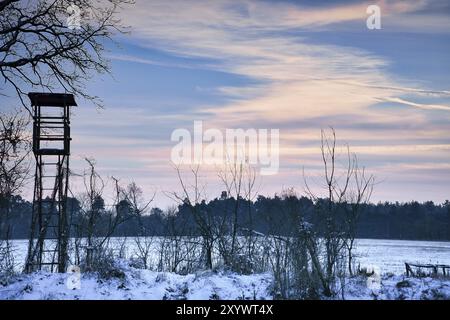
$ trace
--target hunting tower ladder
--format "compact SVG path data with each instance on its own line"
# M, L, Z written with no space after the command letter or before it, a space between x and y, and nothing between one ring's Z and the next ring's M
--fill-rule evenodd
M29 93L33 114L33 151L36 162L32 219L26 266L26 271L30 272L38 270L44 270L52 272L65 272L67 267L69 230L67 206L67 197L69 173L70 137L70 106L77 106L73 95L60 93Z

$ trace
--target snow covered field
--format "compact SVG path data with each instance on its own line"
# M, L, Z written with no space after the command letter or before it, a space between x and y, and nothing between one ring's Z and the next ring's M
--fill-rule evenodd
M405 270L404 262L417 263L447 264L450 265L450 242L419 241L399 240L358 239L354 253L357 260L361 267L368 266L376 266L380 269L381 273L386 273L403 274ZM26 251L28 242L25 240L13 240L15 261L17 270L21 270L26 256ZM132 238L126 239L126 257L131 257L136 249L136 245ZM123 238L116 238L117 246L122 244ZM157 254L158 246L155 240L153 251Z
M119 261L118 265L123 274L108 280L101 279L93 274L82 274L80 280L80 288L73 290L66 284L70 275L62 274L37 273L30 275L20 275L8 284L0 285L0 299L201 299L272 299L273 295L271 274L238 275L233 273L219 272L200 272L195 274L179 275L172 273L164 273L130 267L126 261ZM404 261L412 262L450 264L450 242L435 242L359 239L356 254L361 266L377 266L382 275L375 286L368 284L366 277L354 277L346 280L344 299L450 299L450 279L408 278L404 277ZM26 241L15 241L16 251L15 257L17 262L24 258ZM132 252L131 246L128 253Z
M381 273L393 273L398 275L405 273L405 262L414 263L425 264L429 263L434 264L445 264L450 265L450 242L417 241L399 240L386 240L364 239L358 239L355 253L358 261L363 266L367 266L374 265L380 268Z

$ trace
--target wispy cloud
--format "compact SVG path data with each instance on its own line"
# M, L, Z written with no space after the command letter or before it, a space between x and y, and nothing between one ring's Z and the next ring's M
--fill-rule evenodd
M444 105L430 104L426 104L408 101L404 99L395 97L387 97L383 99L382 100L396 103L414 107L416 108L430 110L441 110L450 111L450 106Z
M412 142L423 136L429 138L430 150L418 142L421 148L405 147L400 140L397 146L372 146L368 145L358 146L360 152L373 156L413 155L428 152L432 157L437 146L448 145L442 139L442 133L450 133L447 128L434 129L430 115L440 111L444 119L450 119L448 101L450 94L449 88L442 90L424 86L420 79L405 79L388 71L395 62L384 56L359 48L317 41L312 42L308 37L308 32L320 30L351 30L356 27L363 32L367 16L366 7L374 1L323 6L307 6L292 2L276 1L236 1L218 0L205 2L194 0L148 1L138 0L135 8L123 12L124 22L132 27L130 41L145 48L157 48L174 56L204 58L203 68L239 75L252 80L252 85L242 86L229 85L215 88L220 93L231 98L225 103L212 103L203 110L210 126L225 127L244 127L270 123L280 129L285 162L289 165L296 163L293 156L303 154L309 150L300 148L297 142L311 137L311 131L327 125L342 126L342 134L351 141L366 138L368 142L374 139L374 129L360 124L375 123L386 128L378 138L390 142L393 137ZM383 31L390 27L411 32L422 32L425 24L426 32L449 32L448 24L439 13L425 13L431 2L424 0L405 1L378 1L383 13ZM114 53L111 58L119 61L171 67L192 68L189 64L163 62L149 58ZM309 124L301 132L291 127L296 121L303 124L309 120ZM424 98L433 98L440 103L424 103ZM394 108L396 103L414 107L410 108ZM443 147L439 152L449 155L449 148ZM381 108L376 107L381 101L388 105ZM191 116L179 115L185 120ZM150 156L158 157L156 152ZM313 123L317 119L325 119Z
M106 57L113 60L128 62L138 63L159 66L168 67L185 68L190 69L195 68L195 66L184 63L167 62L150 59L146 58L138 57L133 55L127 54L110 54Z
M365 22L368 3L336 5L324 8L304 7L280 1L274 2L246 1L233 2L227 1L216 1L203 5L198 1L168 1L140 2L134 11L128 12L125 17L131 25L141 45L162 48L176 54L208 58L212 61L208 66L214 69L237 74L261 81L264 85L242 88L223 88L221 92L238 93L242 101L218 108L214 107L207 111L231 115L225 120L236 121L242 117L255 119L292 118L314 117L319 114L348 112L368 114L366 107L379 100L390 101L397 98L398 92L449 96L449 91L430 90L426 88L410 88L392 80L384 69L390 64L388 60L360 49L321 44L311 44L300 36L293 36L290 32L294 30L303 31L307 28L353 21ZM387 16L411 13L426 7L427 2L422 0L403 2L379 1L383 11Z

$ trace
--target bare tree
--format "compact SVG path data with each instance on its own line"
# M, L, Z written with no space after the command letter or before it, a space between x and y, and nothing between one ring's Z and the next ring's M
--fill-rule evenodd
M219 239L220 251L226 266L233 266L237 251L239 250L238 245L238 240L237 238L239 225L238 224L238 217L243 190L244 163L238 161L228 160L225 164L223 169L219 171L218 175L223 184L226 189L227 197L234 200L234 205L231 211L231 220L227 222L228 214L228 209L226 206L225 211L220 228L217 228L217 238ZM229 228L226 228L226 223L229 222L228 224Z
M345 255L343 251L347 248L348 264L348 269L351 274L353 258L352 252L356 235L356 229L361 210L361 205L369 201L374 181L373 175L366 176L365 170L359 168L356 155L350 153L350 147L346 147L346 160L344 166L338 168L335 130L331 127L329 136L323 129L321 133L321 154L324 171L325 190L326 194L324 199L314 193L305 179L306 192L315 203L319 220L316 222L323 227L316 227L315 236L322 236L324 244L324 265L320 261L320 246L316 245L314 239L314 232L310 231L304 234L310 237L307 241L309 254L321 281L325 295L333 295L332 287L337 277L346 273L341 268L343 264L342 261Z
M30 149L30 137L27 131L28 130L29 118L20 111L14 111L8 114L4 113L0 113L0 207L3 214L7 215L9 211L7 205L11 195L20 191L29 175L30 161L29 157Z
M113 204L111 205L112 209L106 216L106 223L102 222L106 227L103 232L103 238L98 245L101 247L110 240L111 237L120 225L129 220L133 218L133 215L130 215L124 208L122 204L125 199L125 195L124 191L121 186L118 179L111 175L111 179L114 184L114 193Z
M13 268L13 254L10 241L12 227L10 222L11 198L14 194L18 194L29 176L29 170L30 166L29 155L30 138L27 132L29 120L21 111L13 111L10 113L0 113L0 274L4 272L11 272Z
M88 0L38 0L34 1L0 0L0 77L15 90L25 108L24 96L29 87L34 87L52 91L59 86L64 90L86 98L92 99L99 105L99 99L86 93L85 84L94 73L106 73L110 71L108 60L104 57L105 45L105 40L111 40L114 33L126 31L117 14L121 7L132 2L131 0L108 0L104 1ZM73 24L69 24L72 13L77 20L79 14L80 22L72 20Z
M347 201L348 201L345 212L345 220L347 237L346 248L347 246L348 266L349 274L353 275L353 260L354 258L353 253L358 224L365 203L366 205L370 200L375 182L375 178L372 174L368 175L367 174L364 167L360 168L355 154L354 156L353 186L352 189L349 193Z
M131 182L123 192L125 200L130 207L132 216L138 220L138 233L134 240L137 250L135 253L145 269L148 269L149 260L154 239L148 226L144 225L142 218L144 214L148 212L156 194L155 191L149 199L144 199L144 194L141 188L134 182Z
M222 169L218 171L218 176L225 189L224 199L233 199L232 203L233 207L229 210L228 206L225 206L223 216L220 222L220 226L215 228L217 238L219 245L219 250L226 266L230 267L236 271L242 271L246 268L248 273L252 262L255 243L255 235L253 228L251 206L252 202L257 194L255 186L256 180L256 170L246 161L239 161L236 159L228 159L225 163ZM247 218L244 225L244 217L239 221L239 213L247 211ZM242 245L239 239L240 234L245 234L245 241ZM247 207L243 206L247 203Z
M14 111L8 114L4 113L0 113L0 238L6 238L9 227L6 225L10 214L10 200L12 195L19 192L23 186L27 178L29 178L30 160L29 156L30 150L30 137L27 131L29 122L29 118L20 111Z
M168 196L182 205L186 205L189 209L197 227L199 233L202 239L202 256L204 260L204 266L209 269L212 269L213 265L213 252L215 240L216 239L214 231L214 223L213 218L209 210L202 205L205 200L204 188L199 179L199 174L200 166L191 167L190 170L192 181L189 185L183 177L179 166L175 166L175 168L181 188L181 193L174 192L166 193Z
M150 206L156 195L154 191L149 199L145 199L142 189L134 182L131 182L123 192L125 201L127 201L131 208L133 216L137 218L139 226L139 231L138 236L143 236L143 237L147 236L148 231L146 227L143 223L142 217L150 208Z
M95 169L95 159L85 158L85 160L88 165L88 170L83 173L83 181L85 189L85 193L81 201L83 214L82 219L82 235L86 236L86 264L89 268L92 264L93 254L95 247L94 240L95 242L96 225L104 208L103 198L102 197L105 186L105 182Z
M257 196L259 191L259 187L257 184L258 177L256 171L257 170L248 163L244 168L244 172L243 197L245 199L247 206L247 215L246 220L244 224L241 228L244 234L246 249L244 254L252 264L256 263L256 259L258 254L259 254L257 246L259 240L261 235L254 230L254 221L252 209L252 205Z
M153 246L154 241L154 237L149 235L144 237L139 236L135 237L134 242L136 246L136 250L135 250L134 254L137 258L144 269L149 269L149 260L151 257L151 253Z
M336 164L336 135L334 129L331 127L331 133L329 137L324 130L321 130L321 154L324 171L324 175L326 195L326 199L321 199L315 194L311 190L305 179L305 184L307 192L311 199L316 202L317 212L320 219L320 224L324 226L320 232L323 237L325 250L324 257L325 261L323 269L319 262L314 264L322 282L324 294L328 296L332 295L332 287L336 278L336 267L341 256L341 252L345 245L346 241L344 231L339 223L337 208L337 203L341 201L346 192L353 170L353 164L348 152L348 162L342 184L338 176ZM317 246L310 245L308 249L313 261L318 261L318 251Z
M81 197L81 208L82 214L80 218L78 236L86 237L86 266L88 269L92 267L95 257L99 260L105 253L105 249L108 245L111 237L120 225L133 217L127 213L122 206L124 199L125 201L124 192L117 178L111 177L114 189L113 202L111 210L107 211L103 196L106 183L96 169L96 163L94 159L84 158L89 168L82 174L85 192Z
M159 252L158 271L165 271L176 272L181 274L185 274L196 271L199 266L198 262L201 261L202 243L197 236L193 235L189 223L190 217L186 215L178 215L176 208L170 207L165 214L164 225L164 237L159 238Z
M276 203L266 208L263 216L268 227L266 236L262 239L265 250L263 254L267 255L267 258L274 280L275 297L284 299L297 298L303 299L315 298L317 295L317 287L315 283L316 273L314 270L314 263L310 257L316 248L316 242L317 238L315 234L310 232L309 224L305 220L303 211L297 195L293 188L282 189L281 194L275 196ZM319 261L319 267L322 267Z

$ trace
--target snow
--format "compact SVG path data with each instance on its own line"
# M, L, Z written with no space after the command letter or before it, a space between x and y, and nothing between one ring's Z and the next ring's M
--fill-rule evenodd
M445 300L450 300L450 278L420 278L408 277L401 275L386 274L381 276L381 282L379 288L372 288L366 284L367 279L363 277L355 277L348 280L346 291L345 299L352 300Z
M94 273L81 274L80 286L77 290L67 284L70 274L63 274L39 272L28 275L18 275L7 285L0 287L0 300L14 299L37 300L174 300L207 300L211 299L232 300L268 300L272 299L271 291L273 278L270 273L248 275L239 275L234 273L205 271L194 274L180 275L173 273L165 273L133 268L127 265L126 261L121 261L120 267L125 277L102 279ZM410 300L421 299L450 299L450 278L413 278L400 275L387 274L380 277L379 286L368 284L367 277L357 276L346 279L344 298L348 300L370 300L379 299L398 300L406 299Z
M68 279L73 278L74 274L61 274L40 272L32 274L19 274L11 278L7 284L0 282L0 300L11 299L81 299L98 300L151 299L155 300L170 299L191 299L195 300L218 299L228 300L245 299L269 300L273 298L273 276L269 273L243 275L222 271L204 271L193 274L182 275L134 268L127 260L117 260L117 266L123 272L107 280L94 273L81 273L80 288L75 290L67 286ZM376 270L377 277L357 276L345 279L344 299L360 300L383 299L450 299L450 278L414 278L405 276L404 262L409 262L450 264L450 242L406 241L357 239L356 254L357 264L369 270ZM21 263L26 252L26 241L18 239L15 243L15 257L18 264L17 271L22 269ZM126 257L132 257L134 241L128 241L129 251Z
M39 272L33 274L17 276L12 283L0 289L0 300L13 299L38 300L46 299L59 300L160 300L166 299L175 300L185 299L194 300L206 300L213 299L234 300L243 299L262 300L271 299L270 290L272 279L270 273L250 275L239 275L232 273L218 272L203 272L195 274L181 275L173 273L164 273L132 268L122 263L122 269L125 274L124 278L101 279L94 273L81 275L80 288L76 290L66 284L70 274L63 274Z
M405 272L404 262L424 264L443 264L450 265L450 242L394 240L356 239L355 255L357 262L362 266L377 266L382 274L387 273L401 274Z

